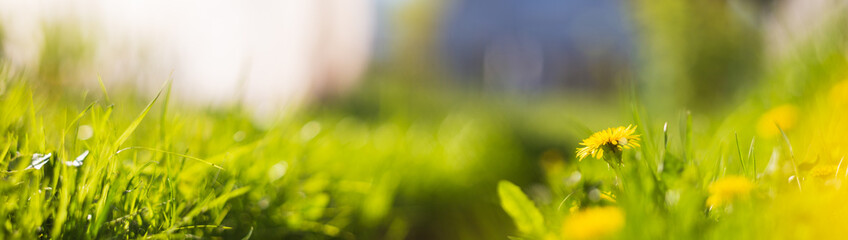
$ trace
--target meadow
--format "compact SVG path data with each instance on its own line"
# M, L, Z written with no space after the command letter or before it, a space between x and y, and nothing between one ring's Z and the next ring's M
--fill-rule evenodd
M788 57L768 59L748 65L730 62L732 69L721 73L651 58L666 53L664 49L647 50L645 69L623 78L607 91L573 92L528 96L470 90L465 86L419 81L439 76L407 73L410 67L399 64L367 75L364 83L347 95L263 115L268 119L257 120L255 112L239 103L216 107L196 106L172 97L172 79L163 79L156 93L125 86L111 85L94 75L70 82L55 80L63 74L50 61L41 61L42 68L20 69L4 64L0 73L0 239L570 239L839 239L848 236L848 191L840 187L848 180L848 111L848 36L841 15L818 36L802 43ZM694 91L671 92L650 79L670 70ZM751 53L713 42L718 45L676 47ZM663 17L655 18L655 38L663 38ZM707 60L724 63L724 55L716 54ZM702 59L693 55L680 55L683 60ZM734 82L738 77L754 80Z

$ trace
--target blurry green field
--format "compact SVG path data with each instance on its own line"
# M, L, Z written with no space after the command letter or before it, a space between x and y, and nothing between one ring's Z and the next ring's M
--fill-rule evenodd
M663 40L680 45L647 44L641 55L645 62L634 76L624 76L612 89L520 95L472 90L459 86L421 83L440 76L420 74L407 81L414 64L400 63L368 75L365 84L346 96L263 115L271 119L257 119L255 112L236 103L222 107L198 107L172 97L170 81L163 79L160 92L145 92L98 82L96 76L85 78L86 84L61 82L60 64L43 60L35 73L2 66L0 80L0 239L593 239L840 239L848 235L848 192L842 186L848 179L848 92L848 38L842 26L832 26L824 37L811 38L788 58L753 60L758 52L733 39L749 36L745 29L706 29L731 36L701 43L706 46L686 46L687 39L673 39L691 32L677 32L665 12L681 6L667 3L661 7L640 9L649 40ZM600 130L635 125L638 139L614 139L607 147L636 142L640 146L579 161L578 144ZM717 63L732 65L717 73L708 66ZM694 49L716 54L707 57L680 49ZM60 61L59 53L46 53L44 59ZM80 87L100 84L100 89ZM669 52L680 54L665 60Z
M763 94L755 94L724 117L706 116L697 112L678 112L674 118L662 119L650 114L633 98L620 107L600 99L589 101L548 98L531 107L500 103L493 97L468 97L442 92L442 99L423 101L388 101L412 93L395 89L366 91L335 103L293 110L268 123L256 123L248 112L238 107L204 110L172 102L168 84L153 100L131 92L62 91L38 84L10 72L3 72L0 97L3 170L0 185L3 222L0 238L190 238L403 239L502 239L508 237L532 239L589 238L605 237L635 239L660 238L826 238L843 234L846 195L841 188L848 163L842 163L846 114L832 109L848 105L844 58L835 57L798 66L793 70L824 77L805 83L804 93L764 85ZM577 143L595 130L635 123L641 146L623 151L621 168L614 172L605 162L589 157L579 162L574 156ZM89 152L77 166L71 162L85 152ZM773 126L775 122L786 130L786 138ZM715 181L734 179L717 188Z
M523 121L470 102L465 106L407 102L380 106L370 100L354 100L325 109L303 109L290 112L269 124L256 124L250 114L237 107L205 110L184 106L170 102L168 85L153 101L129 92L57 92L46 85L35 85L13 74L4 73L2 86L4 179L2 187L4 225L2 233L5 238L78 238L196 237L315 238L469 238L506 236L511 222L501 210L496 193L496 182L504 178L524 182L542 179L532 154L518 142L522 138L535 139L537 146L561 146L570 128L539 129L514 123ZM40 169L31 166L38 156L52 155ZM87 151L80 167L65 164ZM408 109L427 109L425 115ZM538 132L557 131L540 137Z

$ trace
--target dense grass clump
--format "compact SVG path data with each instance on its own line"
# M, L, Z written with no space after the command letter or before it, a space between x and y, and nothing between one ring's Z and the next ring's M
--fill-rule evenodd
M345 107L323 110L297 110L269 124L255 122L253 115L237 107L204 110L170 102L170 86L145 102L133 92L113 92L59 91L12 74L3 73L0 107L3 111L0 127L3 131L0 196L5 204L0 209L3 223L0 238L157 238L218 236L232 238L251 236L255 238L449 238L477 236L495 237L504 235L510 223L497 204L494 186L502 177L524 182L533 165L520 162L524 153L504 121L486 117L488 111L464 109L431 111L427 117L411 117L398 106L384 106L379 116L362 107Z

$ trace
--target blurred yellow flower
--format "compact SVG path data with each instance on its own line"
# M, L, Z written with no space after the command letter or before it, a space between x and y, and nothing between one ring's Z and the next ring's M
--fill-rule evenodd
M708 189L710 195L706 202L708 207L713 207L728 204L737 199L746 198L751 190L754 186L754 184L744 177L738 176L728 176L711 183Z
M577 212L578 210L579 212L580 206L577 204L572 205L569 209L569 213L572 213L573 214Z
M809 175L810 176L815 178L824 179L829 179L835 176L837 168L837 165L827 164L818 164L810 170Z
M848 80L846 80L838 83L833 86L830 90L829 97L832 104L836 106L842 106L848 103Z
M607 207L595 207L586 209L573 214L563 222L562 236L573 239L595 239L608 237L618 232L624 227L625 221L625 217L623 211L619 208L612 205Z
M550 176L554 176L561 173L565 170L564 160L560 152L555 150L547 150L541 155L540 160L540 164L545 172Z
M777 136L780 132L775 124L779 125L784 130L792 129L797 121L798 109L794 105L788 104L776 107L763 114L759 119L757 126L757 131L758 135L768 138Z
M577 149L577 157L581 160L590 155L598 159L602 159L605 148L609 151L621 151L624 149L629 149L641 146L637 143L640 139L640 135L634 135L636 127L628 124L628 127L609 128L595 133L588 138L584 140L579 144L585 146Z

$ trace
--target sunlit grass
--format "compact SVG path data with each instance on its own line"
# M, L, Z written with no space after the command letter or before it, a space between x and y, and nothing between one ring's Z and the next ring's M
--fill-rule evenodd
M654 10L645 0L639 14L648 27L645 65L636 76L625 76L609 89L580 92L557 92L530 96L475 91L451 85L446 87L396 80L410 74L377 73L349 96L267 114L251 113L249 106L200 107L172 100L170 80L156 91L129 90L97 80L80 84L77 78L65 76L63 66L88 57L84 41L61 42L60 36L51 36L35 73L0 70L0 239L135 239L139 238L316 239L837 239L848 236L848 196L843 188L848 177L846 137L848 127L848 61L844 33L812 40L789 59L755 59L760 52L754 39L737 44L737 37L755 35L744 28L727 30L714 24L706 33L694 27L734 19L710 3L685 3L670 1ZM691 11L706 15L687 23L677 22L680 12ZM710 39L698 42L691 39L702 34ZM94 91L74 84L96 86ZM711 88L718 80L724 87Z
M253 115L238 107L202 110L170 102L168 83L155 97L145 99L132 92L107 92L101 81L102 92L68 91L59 96L46 96L55 93L19 76L4 74L2 80L0 128L4 129L1 192L2 238L188 238L218 236L228 238L240 238L249 235L255 238L404 238L411 235L452 237L477 235L493 237L505 235L510 223L495 202L494 186L500 178L527 179L533 165L522 161L525 154L510 129L510 122L491 117L492 110L466 108L430 113L428 117L412 117L392 105L384 109L386 116L377 118L341 108L327 111L299 110L269 124L255 122ZM438 228L452 229L444 232L428 232Z

